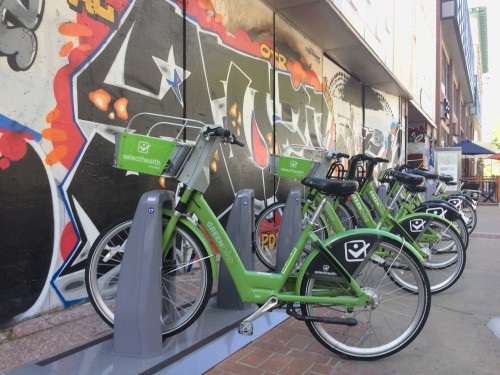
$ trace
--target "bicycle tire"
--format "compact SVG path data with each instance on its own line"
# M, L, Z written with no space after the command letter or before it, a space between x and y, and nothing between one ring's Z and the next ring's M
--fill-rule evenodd
M281 217L286 203L280 202L275 202L262 210L257 217L255 221L256 251L257 258L268 270L275 271L276 269L277 253L277 240L281 221ZM326 221L324 217L320 217L321 225L318 225L315 231L319 238L323 239L327 238ZM308 209L307 216L311 218L313 211L312 209Z
M469 221L466 223L467 229L469 234L473 232L476 227L477 223L477 213L472 203L465 199L464 198L462 202L463 206L461 212Z
M460 236L464 245L465 250L467 250L469 243L470 234L463 218L460 218L454 221L453 222L453 223L457 228L460 234Z
M461 276L465 268L466 260L466 253L464 245L458 232L445 221L437 218L432 218L429 223L426 230L417 242L420 247L427 254L428 258L423 261L422 264L427 274L431 288L433 294L441 292L449 288L457 282ZM390 275L397 283L399 278L397 273L391 273ZM414 291L413 287L407 285L409 291Z
M211 295L213 279L212 271L207 252L201 242L192 231L181 223L177 223L176 238L173 243L175 247L175 258L163 260L162 277L162 323L163 337L167 337L177 334L191 325L203 311ZM113 224L103 230L94 242L89 253L85 269L85 280L89 299L99 316L109 325L113 328L114 318L114 304L120 269L126 243L132 223L132 219L128 218ZM168 221L168 217L164 216L163 221L164 227ZM170 291L176 290L175 297Z
M336 209L336 213L339 218L341 222L343 227L347 230L355 229L357 226L357 222L356 215L348 204L344 202L340 202Z
M376 260L368 258L363 261L361 270L355 277L361 288L373 297L370 304L364 307L355 307L309 303L301 304L301 310L309 330L318 341L331 351L346 357L361 360L370 360L382 358L400 351L416 338L424 326L429 314L431 297L430 286L423 266L408 249L392 239L384 237L380 241L381 254L397 254L396 259L388 258L388 262L382 258ZM353 291L346 282L340 282L334 277L316 276L313 269L306 269L301 286L301 294L308 296L318 293L324 296L330 288L333 296L352 295ZM418 286L414 292L410 292L390 280L388 273L396 263L405 265L407 282ZM353 326L333 324L320 318L356 318L357 325ZM314 261L308 265L314 265Z

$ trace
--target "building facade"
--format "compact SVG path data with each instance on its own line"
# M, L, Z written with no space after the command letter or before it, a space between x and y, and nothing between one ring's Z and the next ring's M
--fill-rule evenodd
M180 116L225 126L247 144L246 148L221 148L215 157L211 173L213 183L206 196L222 220L230 207L236 190L254 188L257 208L284 194L293 183L278 180L268 172L271 153L279 153L289 144L304 144L357 154L362 152L389 159L391 166L403 162L411 154L422 153L422 161L428 163L434 141L446 146L468 131L469 105L473 97L469 71L464 69L456 51L441 39L436 26L443 18L440 0L402 1L390 0L264 0L210 0L188 1L166 0L34 0L27 3L6 0L0 3L0 71L3 87L0 93L0 231L3 237L0 247L0 326L60 306L68 306L86 300L83 269L91 243L106 226L116 219L132 215L141 193L158 188L158 178L113 168L114 134L124 131L133 117L143 112ZM450 121L434 115L440 112L441 82L446 82L442 95L450 100ZM152 118L135 124L133 130L142 133L152 125ZM435 68L436 60L445 61L444 72ZM435 48L437 39L443 48Z

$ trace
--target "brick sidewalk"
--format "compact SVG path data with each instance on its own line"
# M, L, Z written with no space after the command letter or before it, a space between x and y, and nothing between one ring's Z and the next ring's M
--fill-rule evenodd
M90 303L70 308L45 314L22 322L9 328L0 331L0 374L5 374L21 366L41 361L111 334L112 330L95 312Z
M293 318L289 318L281 324L229 357L206 373L208 375L235 374L241 375L272 374L284 374L288 375L311 374L362 375L384 375L388 373L370 367L370 362L362 362L343 359L321 345L312 335L304 323Z

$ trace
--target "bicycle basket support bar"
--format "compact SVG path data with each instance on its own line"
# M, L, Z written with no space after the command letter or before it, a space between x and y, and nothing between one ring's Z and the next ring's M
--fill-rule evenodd
M157 176L161 175L169 159L172 155L177 144L176 140L170 139L165 139L130 133L116 134L115 151L115 164L118 168Z

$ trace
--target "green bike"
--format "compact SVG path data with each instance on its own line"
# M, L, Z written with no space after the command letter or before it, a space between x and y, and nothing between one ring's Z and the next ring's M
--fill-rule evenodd
M164 338L185 329L199 317L211 296L213 281L217 279L218 269L216 250L225 264L243 302L256 303L261 307L242 323L247 324L269 310L284 306L288 314L299 320L303 320L316 339L332 351L349 357L361 359L376 359L395 353L407 346L418 334L425 324L430 308L430 289L427 277L421 264L422 258L416 250L398 236L379 230L368 229L347 231L322 241L314 232L314 223L319 217L326 203L326 198L319 203L313 216L306 224L284 267L276 272L258 272L245 269L231 241L203 196L209 184L209 165L220 143L229 143L231 147L242 144L223 127L206 125L200 131L200 136L183 162L176 179L181 183L176 206L173 210L163 210L164 225L163 242L163 296L170 308L164 309L162 318ZM116 284L109 281L118 279L121 259L126 249L126 233L132 222L126 221L101 234L92 246L86 269L86 280L90 299L100 316L109 324L113 325ZM331 181L324 179L310 179L310 185L327 196L352 194L359 185L354 181ZM295 266L307 242L312 244L312 249L298 270ZM413 292L408 292L401 284L412 286ZM180 292L174 297L167 292L174 289ZM397 274L398 282L394 282L391 274ZM211 240L215 249L211 246L207 237Z
M368 228L383 229L403 237L418 251L424 259L423 264L429 278L432 292L436 293L444 291L457 282L464 270L466 261L465 246L460 237L459 231L447 220L439 216L426 213L414 213L410 211L408 204L404 202L395 216L391 215L392 206L385 207L379 199L372 185L371 180L375 159L364 155L356 155L351 160L351 164L347 178L352 179L357 177L362 184L362 191L370 200L378 217L376 222L371 210L367 207L361 193L355 192L350 196L351 202L360 221ZM278 232L280 224L280 220L285 204L281 202L276 202L265 209L259 214L256 220L256 252L260 260L265 259L264 265L271 265L270 269L274 269L277 257L277 246L272 248L266 245L261 237L273 231ZM334 233L340 233L344 231L343 222L338 218L339 207L343 206L342 199L337 199L332 202L328 201L319 220L315 229L318 236L326 238ZM318 189L311 189L308 194L307 199L303 201L301 214L306 218L314 214L317 206L324 196ZM410 184L416 185L422 182L423 178L419 176L400 174L399 178L403 179L409 188ZM325 167L318 167L312 174L324 173ZM328 165L332 162L326 156L322 164ZM370 168L365 168L360 163L371 162Z

